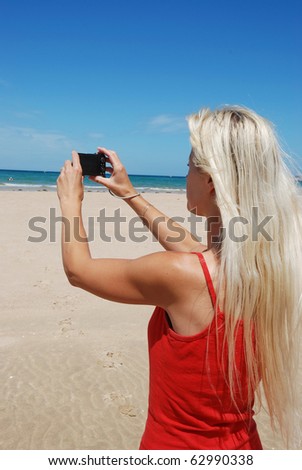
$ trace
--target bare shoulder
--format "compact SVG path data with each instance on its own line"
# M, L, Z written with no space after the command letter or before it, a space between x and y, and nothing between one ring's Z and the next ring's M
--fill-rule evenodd
M159 271L158 274L165 272L177 272L181 273L186 272L187 275L189 271L195 270L198 265L200 265L198 258L193 252L186 252L166 251L161 252L157 252L143 256L143 257L131 260L133 264L143 263L146 268Z
M195 290L202 291L206 284L206 282L200 262L199 258L195 253L164 251L147 255L141 258L132 260L133 272L137 271L134 266L139 264L143 270L141 273L142 277L147 276L150 282L152 278L158 286L167 290L167 292L173 293L172 298L177 299L181 298L185 300L188 294ZM213 275L216 267L214 256L210 253L204 253L204 257L208 266L210 274Z
M177 289L175 300L167 309L174 331L182 335L193 335L198 333L204 329L210 322L214 315L214 311L211 297L210 297L206 278L198 256L193 253L180 253L174 260L177 275L175 279L174 289ZM207 251L202 254L214 285L216 291L216 282L218 275L219 266L218 261L213 252Z
M201 253L204 258L210 274L212 278L217 277L218 261L214 254L211 250L203 250L200 244L194 252L180 252L168 251L158 252L143 256L142 258L132 260L132 263L143 263L147 269L155 269L158 274L162 273L179 275L180 277L189 276L196 277L196 272L200 272L201 278L204 277L199 258L197 253Z
M158 252L143 256L143 257L131 260L129 264L129 270L137 279L139 272L139 278L141 282L147 283L154 288L164 289L169 299L177 299L180 297L184 298L185 293L192 289L196 285L200 290L204 283L204 278L198 257L194 253L183 252L165 251L163 252Z

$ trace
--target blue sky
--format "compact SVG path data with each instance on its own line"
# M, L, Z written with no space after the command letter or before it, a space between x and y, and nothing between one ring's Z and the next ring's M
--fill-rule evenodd
M273 121L287 151L302 165L301 131L302 127L302 47L301 34L302 6L299 0L263 1L154 0L150 1L126 0L59 0L46 1L28 0L11 0L1 4L0 31L0 168L15 169L58 170L73 149L84 152L94 152L99 144L116 150L131 174L185 175L187 159L190 147L185 116L204 106L215 107L225 104L240 104L251 108Z

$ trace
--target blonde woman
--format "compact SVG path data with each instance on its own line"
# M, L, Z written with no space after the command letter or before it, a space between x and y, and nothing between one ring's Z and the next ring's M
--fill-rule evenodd
M277 423L286 438L296 411L295 380L298 325L301 317L302 255L301 243L302 221L295 182L285 165L271 124L247 108L227 107L212 112L206 108L188 118L192 148L187 179L187 205L190 212L207 217L209 222L207 246L201 244L185 229L175 237L175 224L144 199L133 187L116 153L104 148L98 149L107 155L107 168L111 178L93 178L131 206L158 239L165 250L137 259L91 259L88 243L79 242L74 235L76 218L80 218L80 236L86 237L81 215L81 207L84 194L78 153L72 152L72 162L66 161L57 182L62 215L70 221L72 239L66 242L63 223L62 251L64 268L71 284L111 301L156 306L149 323L148 333L150 366L149 414L139 449L262 449L261 443L253 416L255 394L262 393L273 425Z

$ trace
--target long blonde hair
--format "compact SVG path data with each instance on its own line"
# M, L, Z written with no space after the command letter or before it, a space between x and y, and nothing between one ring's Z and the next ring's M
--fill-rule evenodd
M212 177L215 189L216 201L220 211L222 224L226 232L221 241L219 252L219 275L217 301L226 317L226 336L229 352L229 365L234 363L234 339L238 320L243 320L246 363L251 403L255 389L260 405L264 404L262 389L273 428L278 424L288 447L292 444L290 432L294 426L294 418L298 415L297 392L297 371L302 311L302 219L298 188L294 177L285 163L285 154L280 147L271 123L254 112L243 107L229 106L213 111L205 109L188 117L194 164ZM233 368L229 366L228 379L232 392L236 379ZM223 298L221 287L225 279L225 292ZM262 384L258 387L260 379Z

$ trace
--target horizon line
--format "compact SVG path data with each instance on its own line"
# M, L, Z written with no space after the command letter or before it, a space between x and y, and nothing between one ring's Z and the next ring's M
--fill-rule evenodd
M156 175L152 174L138 174L128 173L128 175L129 177L134 176L139 176L158 177L177 178L186 178L186 175L169 175L161 174ZM30 172L49 173L55 173L59 174L60 172L61 171L53 170L30 170L18 169L0 168L0 171L11 171Z

